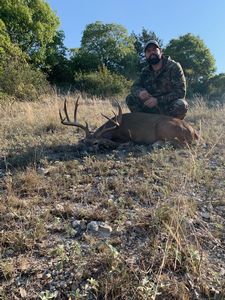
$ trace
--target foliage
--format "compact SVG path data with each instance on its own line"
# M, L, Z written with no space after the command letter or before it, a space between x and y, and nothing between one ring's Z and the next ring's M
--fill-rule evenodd
M225 95L225 73L221 73L217 75L216 75L208 80L207 84L206 85L206 89L208 96L215 99L221 99L221 97Z
M7 32L13 44L18 44L22 51L28 54L32 62L33 62L37 65L43 63L45 57L46 51L46 47L48 43L52 42L53 38L56 34L56 31L59 24L59 19L51 9L49 5L43 0L5 0L1 2L0 19L4 22Z
M46 52L46 56L45 63L42 69L47 75L47 79L49 80L51 84L55 84L60 85L67 83L72 83L73 79L73 76L71 70L71 64L67 57L68 51L64 44L64 40L65 36L63 31L61 30L57 31L56 35L54 37L52 42L47 45Z
M121 75L119 75L110 71L105 67L101 67L98 71L86 73L75 73L75 85L78 90L87 92L88 93L93 95L106 97L108 96L112 96L120 94L123 94L127 92L131 84L126 78Z
M116 24L112 23L108 24L104 24L98 21L87 25L83 33L81 43L81 47L82 53L89 54L97 60L99 66L106 66L110 70L119 73L123 71L124 67L122 63L127 56L134 52L133 38L128 36L127 30L121 25Z
M125 92L130 85L130 80L134 80L145 63L143 49L146 42L150 39L156 39L162 48L162 40L153 32L143 28L140 34L133 33L129 36L125 27L114 23L105 24L99 21L87 25L84 30L80 48L72 49L70 58L68 58L68 50L64 44L64 32L57 29L60 21L45 0L6 0L1 2L0 19L0 86L1 100L9 95L23 100L27 99L34 100L46 86L46 78L41 72L45 72L47 80L51 83L61 87L75 85L79 90L98 95L113 95ZM219 97L224 94L224 73L214 76L215 68L215 61L210 51L199 37L189 33L176 39L170 41L164 52L182 65L187 79L188 87L188 97L194 93L208 94L213 98Z
M72 68L73 72L85 72L96 71L98 70L101 63L98 56L96 54L87 52L81 48L74 48L76 49L71 49L71 57L70 61L71 65L71 70Z
M3 21L0 18L0 71L1 73L1 69L2 63L11 57L16 57L22 59L20 60L25 60L26 56L17 45L12 43L6 29L6 27Z
M38 70L33 67L27 63L27 55L16 45L12 43L8 34L6 30L5 24L0 20L0 99L1 103L5 102L9 102L16 97L21 100L33 100L37 99L40 94L44 92L44 88L48 85L44 75Z
M36 69L27 63L18 59L19 58L13 58L15 59L6 60L2 66L0 76L0 83L1 91L11 96L14 96L20 100L25 100L30 101L37 100L40 94L45 93L48 86L46 79L42 72Z
M169 55L175 60L181 63L185 73L188 85L188 93L191 94L199 92L201 93L203 92L204 84L215 72L215 61L210 51L206 46L204 42L197 36L195 36L189 33L182 36L177 39L172 39L169 43L165 50L165 54Z

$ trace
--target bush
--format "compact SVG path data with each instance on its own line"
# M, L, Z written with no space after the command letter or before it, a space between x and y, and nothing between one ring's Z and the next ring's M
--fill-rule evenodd
M26 62L15 58L10 61L6 61L1 65L0 72L0 92L8 94L9 96L13 96L22 101L26 100L27 101L32 101L37 100L40 95L46 92L46 89L48 89L48 84L44 74L40 71L34 68Z
M16 99L16 98L0 91L0 108L1 106L1 105L5 105L5 103L12 103L17 100Z
M106 97L111 96L119 95L127 93L130 87L132 82L128 80L123 76L115 73L110 72L106 67L103 67L98 71L87 73L81 73L83 72L75 73L74 77L75 81L75 87L79 90L87 93L93 95Z

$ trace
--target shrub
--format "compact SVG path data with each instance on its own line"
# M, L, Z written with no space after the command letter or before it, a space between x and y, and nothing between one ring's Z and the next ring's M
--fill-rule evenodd
M0 19L0 103L9 102L13 99L17 98L20 100L29 100L31 101L36 99L47 85L47 82L44 76L40 71L36 70L30 65L27 63L28 57L18 46L17 44L13 44L8 34L4 23Z
M75 87L79 90L93 95L106 97L111 96L119 95L127 93L131 85L131 81L127 80L124 76L114 73L110 72L106 67L102 67L98 71L87 73L81 73L83 72L75 73L74 77L75 81Z
M34 68L26 62L20 60L14 57L11 61L7 60L1 65L0 74L0 91L9 95L9 96L13 96L22 101L26 100L27 101L32 101L37 100L40 95L45 92L48 87L48 84L44 74L40 71Z

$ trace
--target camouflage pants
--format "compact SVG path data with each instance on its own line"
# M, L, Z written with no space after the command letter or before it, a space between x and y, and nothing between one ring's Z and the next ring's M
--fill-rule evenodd
M162 114L170 116L177 118L182 119L184 118L187 112L188 108L188 104L186 100L184 99L178 99L171 102L169 104L162 107L157 106L157 107L150 108L144 105L144 104L139 98L134 96L130 94L126 98L126 103L129 108L131 112L141 112L157 114Z

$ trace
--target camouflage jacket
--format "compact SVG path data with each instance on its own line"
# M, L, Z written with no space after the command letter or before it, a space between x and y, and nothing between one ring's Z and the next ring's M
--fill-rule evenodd
M151 66L146 66L148 67L143 68L139 78L134 82L131 88L131 95L138 97L139 92L142 90L147 90L153 97L157 98L159 106L167 105L174 100L179 99L185 98L186 92L186 82L183 71L181 65L173 60L167 56L163 56L163 65L161 69L157 72L154 71Z

